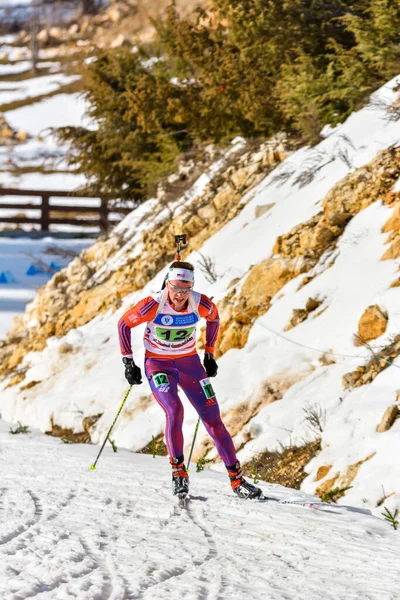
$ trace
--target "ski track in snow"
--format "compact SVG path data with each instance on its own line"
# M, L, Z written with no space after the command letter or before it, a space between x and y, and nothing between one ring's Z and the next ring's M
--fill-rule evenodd
M2 478L0 501L0 599L5 600L143 600L184 598L188 600L238 600L244 597L273 600L320 600L322 591L324 600L394 600L398 598L400 536L389 525L376 517L339 506L318 510L280 505L274 502L256 503L241 501L232 495L225 475L207 471L190 474L192 498L182 510L171 495L169 466L166 459L106 449L94 473L88 470L99 448L91 446L71 446L49 437L33 434L14 436L5 431L1 435L0 455ZM264 492L281 498L293 495L293 491L263 483Z

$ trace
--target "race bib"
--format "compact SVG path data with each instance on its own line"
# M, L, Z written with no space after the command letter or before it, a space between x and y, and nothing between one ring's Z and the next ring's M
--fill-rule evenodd
M153 375L152 379L154 383L155 386L159 392L169 392L170 390L170 385L169 380L167 374L163 373L158 373Z
M183 341L187 340L192 333L193 333L195 328L193 327L185 329L167 329L155 327L156 337L162 340L167 341L174 342Z
M200 383L207 399L209 399L215 397L215 393L213 389L212 385L209 380L209 378L205 378L207 379L200 380Z

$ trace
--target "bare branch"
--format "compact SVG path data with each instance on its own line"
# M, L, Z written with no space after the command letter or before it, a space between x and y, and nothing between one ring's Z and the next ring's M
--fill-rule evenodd
M198 265L200 269L209 283L214 283L222 276L217 273L215 265L215 261L212 257L207 257L200 252L198 252L201 258L198 262Z
M60 256L64 258L72 259L78 256L79 256L79 252L76 251L72 249L65 248L61 248L55 245L50 245L48 246L47 246L43 253L47 255Z
M34 255L25 252L23 254L33 260L36 265L40 267L43 271L52 275L56 273L58 269L55 269L48 264L44 261Z
M323 432L326 422L326 411L316 404L312 405L309 405L304 408L303 411L305 414L305 419L309 424L311 428L317 432Z

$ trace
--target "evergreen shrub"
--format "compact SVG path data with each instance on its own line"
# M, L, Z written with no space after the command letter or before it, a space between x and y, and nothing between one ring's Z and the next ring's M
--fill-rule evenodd
M84 76L93 127L65 128L60 131L60 138L71 142L71 162L88 176L90 190L108 198L140 202L154 192L159 181L175 169L179 156L184 152L210 142L224 144L238 134L248 138L269 136L283 129L297 136L305 143L316 143L325 124L336 125L363 104L374 89L400 70L400 3L389 0L222 0L211 0L210 9L197 11L195 18L180 18L173 3L164 19L155 22L159 40L152 46L156 57L149 59L142 47L136 54L129 49L102 51L85 69Z

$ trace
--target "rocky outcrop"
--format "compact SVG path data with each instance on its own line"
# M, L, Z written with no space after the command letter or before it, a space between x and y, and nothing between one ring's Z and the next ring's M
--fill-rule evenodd
M316 477L316 481L321 481L319 480L324 479L329 472L332 467L331 465L323 465L318 468Z
M392 405L387 408L381 420L381 421L377 427L377 432L383 432L387 431L391 428L394 423L396 419L400 417L399 405Z
M262 179L275 163L268 162L281 157L282 145L280 141L274 145L265 145L252 152L246 150L231 158L229 167L223 166L201 195L187 201L169 203L168 197L162 197L149 218L149 225L135 241L143 249L134 255L130 232L126 239L123 231L98 241L56 275L41 289L23 317L17 319L5 343L0 349L0 375L11 376L8 385L21 383L26 369L21 367L21 361L28 352L42 350L50 336L63 336L70 330L86 323L103 312L116 309L126 295L142 287L160 271L174 256L174 233L185 231L189 236L188 252L201 248L202 244L242 210L244 195ZM222 325L217 356L231 349L245 346L253 321L268 310L272 299L290 280L302 273L309 273L324 253L333 248L352 215L379 197L390 203L397 201L390 190L400 175L400 150L391 148L382 152L369 164L346 177L331 190L324 200L321 213L277 239L273 255L252 268L244 282L233 281L229 292L219 304ZM372 356L371 362L342 378L344 387L354 387L371 381L388 363ZM390 362L400 353L400 335L392 345L380 353Z
M256 206L255 209L255 218L259 218L263 215L271 210L275 205L275 203L271 203L269 204L265 204Z
M358 472L362 464L372 459L375 453L372 454L354 464L348 466L345 472L341 473L337 473L331 478L323 482L316 490L316 492L323 500L336 502L350 487ZM329 467L326 472L325 477L329 472L331 467Z
M98 420L102 417L102 413L96 415L85 417L82 421L82 431L75 433L73 429L63 428L54 423L52 418L51 421L51 430L44 432L48 435L61 438L64 443L91 443L91 437L94 427Z
M299 257L303 257L309 260L309 265L314 265L320 257L324 251L328 249L337 239L342 234L345 227L352 216L348 211L343 213L333 212L328 210L326 214L322 213L313 217L305 223L300 224L294 228L288 233L278 237L272 252L289 258Z
M357 367L354 371L348 373L343 376L342 381L344 390L348 389L352 389L372 382L378 374L391 365L400 353L400 335L397 335L389 345L379 350L379 354L375 354L365 365Z
M33 302L28 305L25 315L16 319L4 345L0 349L0 375L4 377L18 371L11 383L18 383L24 378L24 371L18 368L26 352L42 350L50 336L63 336L71 329L81 326L109 309L115 310L120 306L122 298L136 290L140 289L175 257L174 233L184 231L188 236L188 245L185 252L199 249L204 242L241 211L245 204L241 202L243 196L262 179L284 152L282 139L275 139L250 151L245 146L229 157L230 165L223 164L203 193L189 201L186 195L179 201L171 202L167 194L161 196L158 204L149 211L148 219L149 225L135 243L143 249L132 258L132 232L125 239L122 227L104 240L99 240L91 247L85 250L64 269L54 275L50 281L39 290ZM112 264L112 259L118 252L120 257L115 268Z
M324 253L335 247L336 242L353 216L380 198L389 205L398 202L398 195L391 190L400 176L400 147L392 147L381 152L368 164L347 175L332 188L323 200L323 210L317 215L307 221L296 226L287 233L278 237L273 249L273 257L265 260L252 268L242 287L230 292L221 303L222 324L219 341L218 353L222 354L230 348L241 348L246 344L249 332L255 319L265 313L269 308L272 297L289 281L300 274L309 272L317 263ZM313 279L314 275L304 277L303 286ZM298 318L308 317L304 312Z
M391 191L400 175L400 147L392 147L381 152L368 164L349 174L335 185L328 193L323 201L323 211L305 223L299 225L286 234L277 239L273 252L287 257L302 256L312 259L318 258L328 248L332 245L341 234L349 220L356 214L380 198L386 204L392 205L400 199L400 195Z
M313 298L309 298L306 303L305 309L293 309L293 313L289 323L285 328L285 332L295 327L306 320L310 314L314 312L322 303L322 300L317 299Z
M393 192L390 196L391 203L396 203L391 216L381 231L389 234L388 236L387 243L391 243L389 247L383 255L381 260L388 260L400 258L400 192Z
M242 348L246 343L250 329L254 320L268 310L272 298L286 283L300 272L301 264L295 260L288 260L278 257L268 259L254 267L245 281L240 291L236 292L236 287L220 302L219 306L221 318L221 325L219 337L219 342L216 353L217 358L231 348Z
M234 439L235 445L238 449L255 437L251 420L255 418L261 411L266 406L280 400L291 386L303 379L306 375L293 375L281 374L281 376L270 378L261 382L258 392L254 396L243 399L245 400L223 415L223 419L227 428Z
M377 338L384 334L387 328L388 318L388 313L380 308L378 305L372 305L367 307L360 318L358 325L358 335L354 343L358 346L362 345L366 342L368 342Z

